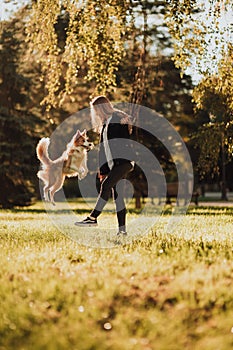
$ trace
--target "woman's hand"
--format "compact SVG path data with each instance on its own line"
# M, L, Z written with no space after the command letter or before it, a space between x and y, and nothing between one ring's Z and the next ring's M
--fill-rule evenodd
M98 174L98 176L101 183L107 176L108 175L104 175Z

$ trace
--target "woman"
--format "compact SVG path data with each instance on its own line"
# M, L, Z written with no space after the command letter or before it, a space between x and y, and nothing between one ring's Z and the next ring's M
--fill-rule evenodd
M118 234L126 235L126 210L122 192L117 184L121 179L125 178L128 173L134 169L134 163L132 160L132 154L129 143L130 133L132 125L130 125L130 116L123 112L114 108L109 100L104 96L98 96L91 101L91 114L93 127L101 134L100 140L99 159L99 177L101 184L100 192L94 209L86 219L80 222L76 222L75 225L80 226L97 226L97 220L112 193L115 201L119 229Z

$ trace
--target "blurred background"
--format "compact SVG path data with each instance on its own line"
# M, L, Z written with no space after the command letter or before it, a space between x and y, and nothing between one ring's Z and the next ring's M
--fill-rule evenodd
M233 190L232 133L233 106L232 97L233 62L232 47L232 12L227 1L201 1L193 7L188 1L82 1L1 1L0 31L0 207L7 208L29 205L40 199L39 184L36 174L40 165L34 152L40 137L49 137L59 124L76 112L89 107L90 98L98 94L106 94L112 102L126 102L139 104L148 107L164 116L177 130L187 146L193 163L195 179L194 190L204 200L206 193L211 194L220 200L229 200L229 193ZM134 131L134 138L148 147L158 159L164 171L167 183L176 184L177 174L173 160L163 145L146 133ZM75 197L79 196L77 179L67 179L65 185L66 197ZM143 174L139 172L134 178L138 201L145 196L143 185ZM97 135L89 133L90 139L97 141ZM140 118L140 113L136 111L135 118Z

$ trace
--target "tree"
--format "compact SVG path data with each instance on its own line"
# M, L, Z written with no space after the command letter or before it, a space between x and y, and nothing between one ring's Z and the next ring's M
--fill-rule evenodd
M31 45L31 52L39 53L39 57L45 79L45 86L48 91L43 101L49 111L51 106L58 107L66 97L72 93L79 80L79 70L82 64L87 63L88 67L87 73L85 77L88 81L94 80L96 82L95 93L104 93L115 86L115 74L119 63L124 53L123 40L126 28L126 19L130 4L129 0L113 0L109 1L97 0L76 1L68 0L61 1L57 0L39 0L32 3L32 9L27 26L28 39ZM67 20L67 26L64 30L64 48L59 47L59 42L56 29L56 25L61 15L65 16ZM64 68L65 70L65 78L63 78L63 84L61 84L61 77L64 76Z
M200 151L199 167L200 167L202 175L212 172L213 173L217 173L221 170L222 187L222 199L227 199L226 186L226 163L232 159L233 153L233 142L232 138L233 128L233 109L231 88L232 86L231 81L233 77L233 67L232 69L233 58L231 54L233 48L229 47L229 53L224 59L220 61L218 75L209 76L202 80L194 90L194 99L197 105L197 108L202 109L208 112L210 118L209 123L202 125L196 135Z
M23 25L20 19L21 13L11 21L2 23L2 29L0 33L0 135L0 164L0 179L1 183L0 204L3 208L8 208L19 205L29 205L35 195L35 184L34 182L36 170L35 149L35 140L38 138L37 129L43 122L38 116L38 112L34 106L31 91L36 90L38 93L38 87L34 80L31 79L29 72L24 73L21 64L23 62L22 55L22 51L25 41L23 34Z
M207 2L192 0L171 0L170 12L167 16L167 22L175 42L174 47L175 50L174 59L176 66L185 72L188 67L193 64L195 68L194 73L198 73L201 78L193 94L197 109L201 109L205 111L210 115L210 119L208 123L204 123L196 135L196 139L200 148L200 155L198 166L203 176L211 172L216 174L221 168L222 184L222 198L226 200L226 181L225 166L227 159L232 157L232 141L231 137L233 118L233 88L232 84L233 74L232 64L233 58L233 52L231 43L233 36L231 21L227 20L227 15L231 9L231 2L228 0L219 1L213 0Z
M15 52L8 52L7 67L11 59L14 65L13 76L9 83L13 87L8 91L5 85L2 91L4 101L12 101L12 107L6 111L7 119L11 115L13 124L15 119L20 122L21 129L16 121L12 128L11 135L19 129L23 139L24 132L28 137L28 143L32 145L28 154L33 152L32 165L38 164L34 158L34 149L38 138L52 127L53 128L71 113L89 105L89 97L94 93L107 93L112 100L124 100L140 103L156 109L161 112L180 128L184 136L188 137L188 126L192 109L188 107L190 101L189 90L189 79L185 76L180 80L179 70L175 68L171 61L162 56L156 57L158 50L165 52L170 44L169 34L163 24L163 17L168 5L166 1L122 1L114 0L110 1L88 0L81 2L75 0L53 1L38 0L32 2L32 6L26 6L21 25L18 17L9 26L11 40L16 40ZM20 100L17 104L12 90L17 85L16 92L20 94ZM15 84L13 79L17 80L20 74L22 78L20 84ZM13 44L9 41L4 47L13 48ZM29 42L25 43L25 36L24 25ZM167 163L168 158L166 153L162 162ZM135 101L130 100L134 93L137 97ZM31 173L35 179L36 168ZM142 18L142 22L138 23L138 15ZM22 178L21 174L16 172L18 178ZM159 22L155 23L154 19L160 18ZM6 85L7 80L5 76L3 80ZM18 163L12 167L17 169ZM148 147L151 142L148 137ZM113 88L117 84L118 89Z
M184 71L192 65L192 69L193 73L197 73L203 75L210 75L216 72L219 61L226 51L229 43L231 43L233 34L231 20L227 19L227 15L231 13L231 0L225 0L220 1L216 0L211 0L207 1L201 0L171 0L166 15L166 22L169 28L169 31L173 38L174 48L174 60L176 65Z
M166 1L158 0L154 1L148 0L138 0L134 1L126 0L121 1L117 0L86 0L82 2L75 0L56 1L52 0L39 0L32 3L32 8L26 28L32 54L36 54L41 63L47 93L42 103L46 105L48 111L52 105L55 109L70 97L77 86L85 79L95 83L92 93L112 94L116 85L117 71L128 50L131 51L140 48L136 67L140 67L137 75L143 76L146 64L146 57L149 50L153 50L153 56L170 46L170 37L166 26L163 20L168 5ZM85 72L81 67L86 66ZM131 102L136 99L131 97ZM133 75L135 78L136 70Z

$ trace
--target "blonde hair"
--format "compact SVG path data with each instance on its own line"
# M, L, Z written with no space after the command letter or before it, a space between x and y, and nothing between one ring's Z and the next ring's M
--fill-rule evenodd
M103 123L106 120L114 113L112 112L118 112L118 115L122 116L121 117L121 123L131 124L132 121L130 116L124 112L114 108L112 104L107 97L106 97L102 95L96 97L90 102L91 112L91 119L93 130L99 133L100 133Z
M102 126L104 121L109 117L111 116L114 111L114 109L111 103L106 97L101 95L96 97L90 102L91 112L91 120L93 129L97 132L100 132Z

